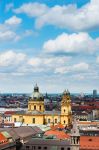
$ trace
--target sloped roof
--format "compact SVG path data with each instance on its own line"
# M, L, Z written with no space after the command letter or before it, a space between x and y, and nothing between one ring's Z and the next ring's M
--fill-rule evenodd
M80 150L99 150L99 136L81 136L80 139Z
M21 127L15 128L13 129L16 134L21 138L23 138L37 134L36 133L36 131L32 129L32 127L25 126L24 128L23 126Z
M57 139L66 139L70 137L71 136L62 131L54 130L48 130L50 131L46 131L44 135L52 135L56 136Z

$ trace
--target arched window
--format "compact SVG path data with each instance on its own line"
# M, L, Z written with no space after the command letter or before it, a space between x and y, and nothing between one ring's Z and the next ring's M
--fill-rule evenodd
M55 123L57 123L57 119L55 119Z
M36 105L34 105L34 110L36 110Z
M31 105L29 105L29 110L31 110Z
M64 108L64 114L66 110Z
M33 123L35 123L35 118L33 118Z
M40 106L40 111L41 109L41 104Z
M50 123L50 119L48 119L48 123Z
M64 119L64 123L65 125L65 121Z

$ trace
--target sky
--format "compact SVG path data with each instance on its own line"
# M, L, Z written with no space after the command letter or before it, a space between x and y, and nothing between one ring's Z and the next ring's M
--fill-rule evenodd
M51 93L62 93L65 89L69 89L70 92L91 92L95 89L99 90L99 0L20 0L22 1L14 0L0 0L0 92L6 92L31 93L36 82L40 88L40 91L44 93L46 92Z

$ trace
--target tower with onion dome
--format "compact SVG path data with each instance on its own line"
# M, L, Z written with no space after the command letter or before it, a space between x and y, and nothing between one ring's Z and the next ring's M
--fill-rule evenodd
M63 93L61 104L61 125L62 123L65 127L65 125L68 126L72 124L72 116L71 109L71 105L70 92L67 90L66 89Z

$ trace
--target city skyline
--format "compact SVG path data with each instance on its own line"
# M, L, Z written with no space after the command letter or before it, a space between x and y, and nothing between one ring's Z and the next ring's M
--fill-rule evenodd
M99 89L99 83L98 85L99 77L99 21L98 17L99 13L99 0L60 0L25 0L20 2L16 0L15 1L11 0L0 0L0 64L0 92L24 92L29 93L33 91L33 86L37 83L40 88L40 91L46 93L44 92L55 93L62 92L66 89L69 89L70 92L92 92L93 89Z

